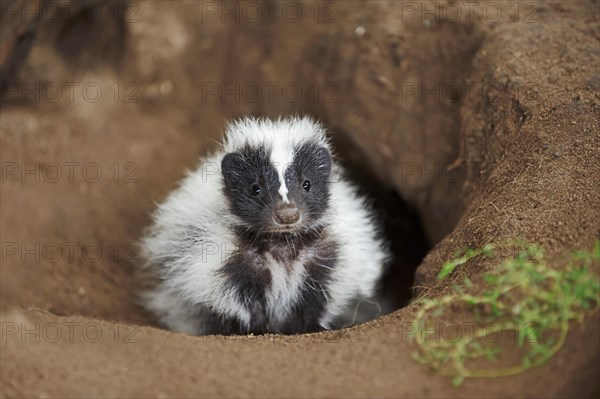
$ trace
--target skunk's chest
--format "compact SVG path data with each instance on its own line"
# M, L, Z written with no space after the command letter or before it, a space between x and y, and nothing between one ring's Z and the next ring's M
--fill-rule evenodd
M248 241L246 245L240 245L237 250L226 263L222 270L229 289L250 314L250 321L247 332L277 332L292 333L302 331L319 331L319 319L325 308L329 294L327 289L331 274L337 263L337 247L333 241L321 238L280 236L275 238L269 237Z

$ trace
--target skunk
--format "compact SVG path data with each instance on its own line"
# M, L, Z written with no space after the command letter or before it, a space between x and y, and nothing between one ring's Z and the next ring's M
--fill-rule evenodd
M342 170L335 160L323 126L308 117L275 120L243 118L228 125L224 139L216 153L201 160L199 167L188 174L153 215L153 223L141 241L141 253L144 260L144 270L154 277L156 284L142 293L142 304L169 328L194 335L268 333L295 334L337 328L348 324L346 318L360 301L372 297L389 258L389 250L380 235L379 225L368 203L344 177Z

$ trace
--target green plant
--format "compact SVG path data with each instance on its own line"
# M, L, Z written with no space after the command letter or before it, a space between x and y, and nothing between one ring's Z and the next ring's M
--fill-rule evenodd
M418 301L420 305L416 315L416 331L432 331L449 324L446 310L452 306L454 315L458 314L465 325L473 326L471 334L463 334L455 339L431 339L431 334L415 334L417 350L413 355L417 360L432 367L436 372L454 377L453 383L458 386L467 377L497 377L513 375L543 364L561 348L569 330L569 320L582 321L585 314L599 308L600 283L598 277L600 258L600 241L596 242L592 252L577 251L560 258L548 260L539 246L522 241L511 243L490 244L479 250L468 250L443 265L438 277L441 281L453 274L456 268L480 256L495 257L493 261L498 262L492 271L483 275L483 280L476 285L466 276L461 284L455 284L453 293L437 298L425 298ZM521 362L493 367L497 363L503 347L498 341L488 339L492 331L495 335L510 332L516 339L517 351L510 351L518 354ZM514 250L514 256L501 257L502 250ZM550 262L561 265L557 268L551 267Z

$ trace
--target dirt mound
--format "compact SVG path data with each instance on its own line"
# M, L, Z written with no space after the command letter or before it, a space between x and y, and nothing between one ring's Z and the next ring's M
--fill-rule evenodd
M543 365L516 376L489 380L467 379L459 388L411 358L415 345L406 339L418 305L410 305L374 321L345 330L299 336L193 337L162 330L133 301L137 240L156 201L162 200L199 156L213 147L227 119L239 115L276 116L295 112L315 115L332 128L341 152L361 179L360 163L375 174L362 179L377 182L383 202L391 209L404 200L390 227L397 255L396 278L409 280L427 242L433 246L416 271L418 292L434 298L451 291L452 283L468 276L474 279L495 266L487 260L463 266L448 281L438 282L439 267L458 250L519 237L543 245L549 257L580 248L591 248L600 235L599 33L598 2L346 2L259 4L254 3L135 2L126 7L91 2L86 10L69 2L37 9L40 19L21 14L24 1L3 8L1 129L2 185L0 196L2 254L0 307L2 311L1 396L120 397L146 396L377 397L586 397L598 392L600 333L597 313L572 326L563 349ZM406 288L406 282L389 284L392 290Z

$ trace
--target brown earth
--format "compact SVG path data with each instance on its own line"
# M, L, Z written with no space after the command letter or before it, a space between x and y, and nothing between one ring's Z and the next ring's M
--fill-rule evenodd
M376 320L347 330L300 336L193 337L162 330L134 304L135 243L153 207L217 140L227 119L242 114L274 116L296 112L314 114L329 126L342 145L339 149L360 179L360 161L377 175L361 178L378 182L384 203L406 210L407 219L415 208L432 248L416 271L416 287L432 297L446 292L454 279L442 285L434 279L442 263L457 249L518 237L542 244L550 256L577 248L590 248L600 235L600 42L598 1L559 2L338 2L304 3L300 18L291 7L260 8L263 17L254 22L254 11L241 3L231 13L220 14L223 3L135 2L127 9L109 4L83 14L80 5L56 19L44 16L36 23L3 6L0 62L3 88L1 126L2 189L0 195L2 257L0 305L2 324L0 393L2 397L241 397L593 397L599 393L600 318L595 314L572 326L565 346L543 366L510 378L465 381L459 388L412 360L406 329L414 316L414 304ZM396 222L393 236L399 276L409 280L420 252L407 249L423 244L414 219ZM455 278L476 277L493 265L484 262L458 270Z

